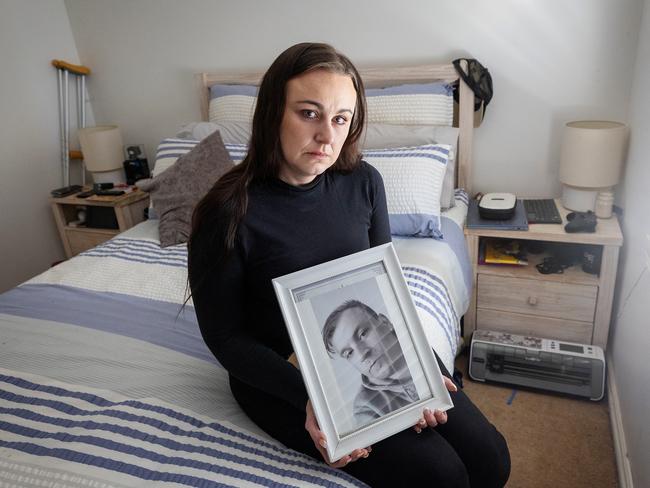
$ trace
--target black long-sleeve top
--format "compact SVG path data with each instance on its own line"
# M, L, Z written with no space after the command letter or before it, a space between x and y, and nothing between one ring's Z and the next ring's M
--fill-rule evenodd
M249 186L247 211L238 229L234 249L210 276L205 285L197 288L193 285L198 266L204 265L191 257L199 246L207 246L200 232L191 242L189 274L194 304L201 332L208 347L233 378L272 395L280 396L304 411L308 397L300 372L286 360L294 351L271 283L273 278L391 241L383 180L375 168L362 161L357 169L345 175L330 169L305 186L296 187L278 180L254 182ZM223 250L214 248L215 259Z

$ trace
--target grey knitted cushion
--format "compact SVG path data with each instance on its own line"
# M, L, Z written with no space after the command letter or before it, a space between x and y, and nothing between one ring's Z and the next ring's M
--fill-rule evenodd
M172 166L152 179L137 181L138 187L144 191L150 192L154 208L159 217L159 229L161 248L186 242L190 236L192 211L196 205L222 175L234 166L223 143L219 132L215 132L203 140L188 153L179 158Z

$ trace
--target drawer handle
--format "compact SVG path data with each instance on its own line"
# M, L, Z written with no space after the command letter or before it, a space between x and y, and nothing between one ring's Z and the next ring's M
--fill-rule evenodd
M529 296L528 299L528 304L532 306L536 306L538 302L537 297L531 296Z

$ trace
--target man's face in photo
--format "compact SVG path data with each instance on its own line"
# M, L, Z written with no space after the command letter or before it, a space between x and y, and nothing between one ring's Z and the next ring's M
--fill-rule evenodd
M390 380L396 372L396 361L400 362L402 352L391 322L381 313L376 319L359 307L353 307L343 311L337 321L330 343L338 355L345 359L362 374L378 380Z

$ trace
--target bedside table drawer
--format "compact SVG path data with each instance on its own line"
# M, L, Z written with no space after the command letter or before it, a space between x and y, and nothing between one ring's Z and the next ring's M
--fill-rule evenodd
M66 233L68 240L72 257L94 247L108 240L116 235L118 231L109 231L102 229L94 229L81 228L77 229L66 229Z
M477 288L477 307L481 308L554 318L593 323L598 290L597 286L582 285L548 281L527 279L491 275L479 274Z
M477 329L486 329L522 335L528 335L588 344L592 342L592 332L593 324L589 322L584 322L530 315L478 308L476 321Z

